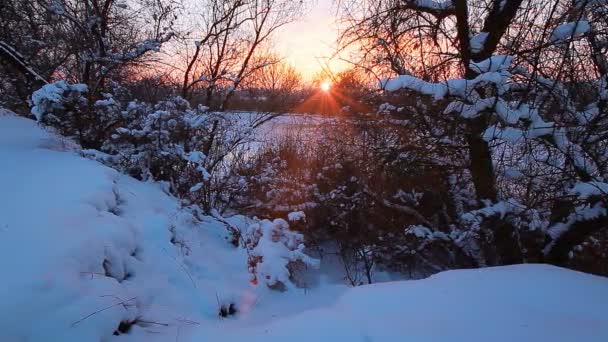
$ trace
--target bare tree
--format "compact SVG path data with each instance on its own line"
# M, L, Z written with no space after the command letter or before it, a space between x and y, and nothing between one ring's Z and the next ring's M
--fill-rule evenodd
M205 89L205 103L209 106L213 105L219 88L222 87L225 91L218 99L215 105L218 109L225 109L231 99L244 81L257 71L276 62L273 58L266 58L265 49L268 45L273 34L276 30L297 19L303 8L303 3L298 1L278 0L243 0L229 1L213 0L205 4L202 10L207 12L201 14L204 23L200 39L195 40L195 50L192 56L188 58L188 65L184 74L182 94L185 98L191 99L193 87L200 85Z
M252 32L245 38L246 47L244 57L236 73L232 79L227 93L222 103L221 109L226 108L227 104L242 81L258 70L276 62L271 58L264 58L263 55L256 58L256 54L264 44L268 42L274 32L285 25L295 20L301 15L303 2L301 1L279 0L255 0L250 2L248 10L252 19L250 23Z
M293 108L300 97L299 94L303 84L302 76L293 66L282 61L278 57L272 56L263 56L264 61L274 61L269 65L256 71L252 75L242 82L242 86L245 91L247 104L256 109L261 111L280 112L287 111Z
M88 85L90 96L94 96L105 87L109 77L117 80L124 76L129 68L149 61L152 52L156 51L173 36L172 26L176 18L178 3L172 0L139 0L126 2L121 0L86 0L82 1L68 0L39 0L11 1L1 8L3 21L0 27L0 39L20 53L30 69L35 71L44 79L61 78Z
M170 39L174 35L170 28L175 18L176 3L170 1L150 0L145 0L129 3L117 0L55 1L48 1L38 1L50 14L61 18L61 22L73 36L70 42L74 51L73 59L80 72L78 81L90 86L91 93L95 93L98 88L103 88L109 74L120 71L132 64L139 63L148 52L159 50L161 45ZM153 25L138 26L148 21L152 21Z
M228 71L233 65L236 58L235 43L234 38L235 32L247 21L252 19L245 14L246 2L241 0L230 1L212 0L205 4L201 16L203 31L194 43L196 51L188 58L188 62L183 76L182 97L191 100L193 88L200 84L206 84L206 105L211 106L213 93L219 82L228 75Z

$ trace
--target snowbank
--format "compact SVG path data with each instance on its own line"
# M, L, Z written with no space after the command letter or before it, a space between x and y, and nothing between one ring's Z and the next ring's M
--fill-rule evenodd
M265 326L225 336L224 341L334 341L558 341L608 341L608 279L545 265L517 265L512 266L471 270L461 270L444 272L423 280L386 283L358 287L349 291L339 299L337 303L325 309L304 312L300 315Z
M197 220L191 212L180 208L178 201L164 193L160 185L136 181L96 162L80 157L72 144L39 128L34 121L3 114L0 118L0 235L0 268L3 273L0 289L0 341L100 341L111 340L119 335L137 341L159 341L174 340L178 330L183 335L204 320L217 321L219 306L235 302L241 310L264 290L250 286L246 252L233 247L227 240L227 232L222 223L208 217Z

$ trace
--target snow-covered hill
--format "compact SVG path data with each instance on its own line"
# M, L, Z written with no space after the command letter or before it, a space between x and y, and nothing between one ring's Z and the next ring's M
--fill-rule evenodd
M165 194L157 184L144 184L68 150L70 144L38 128L33 121L4 115L1 119L0 158L3 166L0 171L1 208L0 266L5 271L0 289L0 331L3 336L15 341L96 341L114 336L120 322L139 322L128 331L146 341L157 335L148 335L147 331L162 331L182 321L217 318L218 301L233 301L248 288L246 257L224 240L226 229L215 220L199 223L189 212L180 210L177 200Z
M291 289L282 293L251 284L246 252L230 244L225 224L183 208L156 183L142 183L93 161L80 157L74 144L39 128L35 122L5 113L0 115L0 269L2 273L0 289L0 341L372 341L608 341L608 279L544 265L524 265L496 268L445 272L424 280L386 283L349 289L343 284L333 284L321 276L310 289ZM229 309L231 304L238 312L224 319L218 315L222 307ZM233 217L231 224L244 224L244 218Z

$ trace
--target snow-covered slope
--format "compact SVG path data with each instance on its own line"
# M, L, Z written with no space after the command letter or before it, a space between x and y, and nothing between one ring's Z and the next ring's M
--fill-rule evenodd
M322 278L310 289L292 289L283 293L252 285L247 269L247 254L229 243L224 225L213 218L201 216L180 207L178 201L165 193L159 184L140 182L78 155L73 144L43 130L33 121L0 113L0 271L0 341L343 341L608 341L608 279L543 265L525 265L488 269L445 272L424 280L387 283L350 289L340 284L330 284ZM223 319L218 316L219 308L235 304L238 311L236 315ZM243 218L231 218L232 224L241 224Z
M608 279L571 271L548 265L518 265L472 270L461 270L444 272L423 280L384 283L358 287L349 291L339 299L337 303L327 308L305 312L300 315L246 332L223 340L242 341L282 341L487 341L608 341Z
M226 229L211 217L199 222L188 212L180 209L176 200L164 193L159 185L142 183L69 151L70 144L40 129L33 121L6 115L0 117L0 267L3 273L0 289L0 341L97 341L101 339L111 339L120 322L139 322L128 331L131 337L142 336L142 341L148 341L163 332L175 335L178 326L185 325L185 330L195 322L206 319L217 321L219 305L245 301L241 297L258 297L251 289L245 255L226 241Z

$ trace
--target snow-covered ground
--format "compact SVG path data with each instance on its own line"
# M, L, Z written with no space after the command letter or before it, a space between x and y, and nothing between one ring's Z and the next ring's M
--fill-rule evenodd
M33 121L0 113L0 269L3 273L0 288L0 341L373 341L608 341L608 279L544 265L523 265L495 268L444 272L424 280L383 283L351 289L320 273L312 273L310 288L278 292L250 282L246 252L230 244L224 223L183 208L156 183L142 183L93 161L80 157L75 145L42 129ZM219 317L220 307L234 305L238 312L226 318ZM243 224L244 218L234 217L228 220L235 225Z

